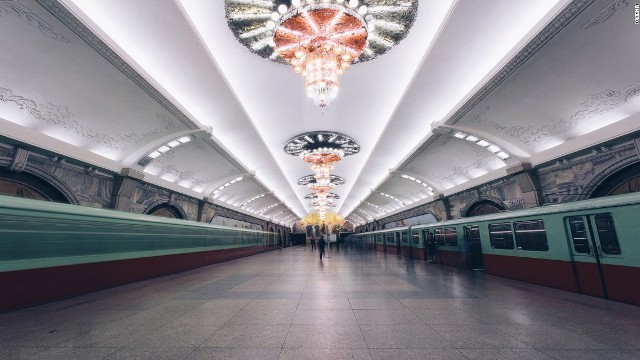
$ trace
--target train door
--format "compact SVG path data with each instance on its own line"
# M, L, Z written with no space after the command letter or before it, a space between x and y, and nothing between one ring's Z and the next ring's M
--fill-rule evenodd
M467 253L468 257L467 262L469 269L474 270L484 270L483 259L479 230L479 225L469 225L464 227L464 231Z
M407 231L406 230L401 232L401 245L398 249L397 255L403 255L403 253L400 249L404 249L405 254L407 250L410 250L410 245L408 239Z
M410 257L413 258L418 258L422 260L424 260L424 255L422 251L420 250L424 247L421 246L421 242L420 233L418 230L412 230L411 248Z
M396 245L395 250L396 248L396 255L398 255L398 251L400 250L400 233L398 232L394 232L393 235L393 239Z
M425 259L429 262L435 263L436 255L436 247L437 249L436 243L433 232L427 230L423 230L423 235L425 250Z
M393 232L390 232L386 234L385 245L385 252L388 252L395 246L394 241L394 236Z
M618 282L611 270L609 265L616 265L621 258L621 252L612 217L607 213L582 216L574 216L566 218L565 222L570 238L570 245L573 259L573 263L579 293L595 296L609 298L608 284Z

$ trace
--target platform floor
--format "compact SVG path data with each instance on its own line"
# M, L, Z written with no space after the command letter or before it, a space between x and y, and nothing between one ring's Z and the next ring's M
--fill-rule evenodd
M640 359L640 308L471 272L373 252L348 251L332 252L322 263L309 248L295 247L228 262L0 315L0 359L319 359Z

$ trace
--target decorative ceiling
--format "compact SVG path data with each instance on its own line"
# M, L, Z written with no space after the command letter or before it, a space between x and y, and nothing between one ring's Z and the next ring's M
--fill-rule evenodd
M371 60L356 63L340 77L340 93L327 107L314 106L303 91L304 80L288 66L253 55L230 28L224 1L178 0L5 0L0 2L0 135L44 148L116 172L128 167L144 172L147 181L196 197L207 197L234 209L287 225L311 212L308 186L297 185L300 178L309 174L308 164L282 150L288 140L299 134L320 131L345 134L359 143L359 152L336 163L334 172L346 181L332 190L334 210L354 223L369 221L505 176L509 167L524 163L535 166L640 128L640 53L632 3L619 0L480 0L392 2L411 5L411 28L399 44ZM236 0L235 4L259 4L271 15L280 3L269 0ZM371 9L383 1L360 1Z

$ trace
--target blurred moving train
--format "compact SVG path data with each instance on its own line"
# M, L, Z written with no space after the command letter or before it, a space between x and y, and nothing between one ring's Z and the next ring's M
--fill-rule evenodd
M640 192L561 204L549 205L535 208L413 226L357 234L349 237L348 241L370 249L435 262L441 264L478 270L482 269L489 274L574 292L633 304L640 305Z
M109 210L92 208L5 196L0 196L0 312L168 274L275 249L280 240L277 233L212 225L203 223Z

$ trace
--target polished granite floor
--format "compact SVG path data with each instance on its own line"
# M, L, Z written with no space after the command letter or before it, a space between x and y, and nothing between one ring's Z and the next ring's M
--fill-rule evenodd
M0 359L376 359L640 359L640 308L457 269L410 260L387 254L354 250L333 252L321 262L309 248L295 247L228 262L0 315Z

